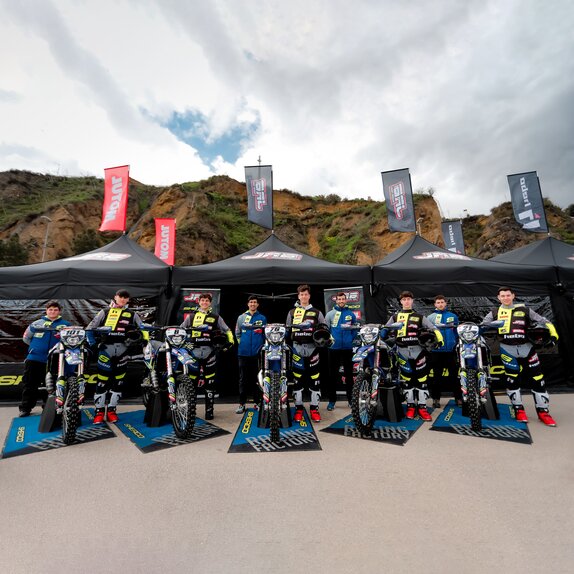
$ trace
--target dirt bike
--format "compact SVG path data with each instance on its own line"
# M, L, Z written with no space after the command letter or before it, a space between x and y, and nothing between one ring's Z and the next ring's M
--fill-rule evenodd
M358 431L367 436L371 433L376 417L379 400L379 390L382 387L390 388L398 386L398 377L392 348L394 343L394 332L401 327L403 323L396 323L386 327L375 324L367 324L360 326L347 326L351 329L358 329L359 345L354 354L352 360L355 365L356 376L353 386L351 404L353 420Z
M456 348L457 357L460 367L460 379L463 403L467 405L472 430L478 432L482 430L481 413L482 405L487 402L490 385L490 373L491 357L490 350L483 336L486 331L498 328L503 325L503 321L495 321L490 323L480 325L470 322L461 323L457 327L459 342Z
M265 341L261 353L261 369L258 376L258 382L262 392L262 398L259 419L259 426L264 427L269 426L271 442L280 442L280 428L291 426L291 415L289 407L287 375L289 363L288 359L290 350L286 340L288 329L284 324L269 324L264 327Z
M172 423L176 436L183 439L188 439L192 436L196 418L196 399L197 389L189 374L198 370L197 361L193 354L192 332L211 330L209 326L202 325L187 329L176 326L172 326L148 329L152 334L144 349L144 363L148 370L148 375L142 383L144 404L148 407L154 401L155 397L163 394L167 396L167 402ZM212 353L227 346L226 336L215 330L212 334ZM163 341L159 341L153 337L153 333L159 333Z
M48 368L45 381L48 398L42 416L39 427L40 432L49 432L53 426L55 416L61 416L62 432L62 439L65 444L72 444L76 439L76 433L81 421L81 410L84 404L84 397L86 381L84 374L89 348L87 340L87 330L79 326L66 326L59 329L47 328L37 328L36 331L56 331L59 335L59 340L49 352L48 357ZM55 385L51 366L53 361L57 361ZM96 334L107 332L106 328L90 330Z

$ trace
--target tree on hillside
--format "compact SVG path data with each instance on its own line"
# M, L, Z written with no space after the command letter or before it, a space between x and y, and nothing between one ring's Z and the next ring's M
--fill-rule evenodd
M19 237L16 233L7 240L0 240L0 266L3 267L21 265L25 265L28 261L28 252L26 248L20 244Z
M104 242L100 236L92 229L88 229L76 237L71 247L73 255L77 255L91 251L104 245Z

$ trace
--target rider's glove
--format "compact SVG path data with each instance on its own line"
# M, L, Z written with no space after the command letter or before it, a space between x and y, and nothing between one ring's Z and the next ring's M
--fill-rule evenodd
M559 338L559 337L556 329L552 323L546 323L546 327L548 330L550 334L551 338L551 343L555 345Z

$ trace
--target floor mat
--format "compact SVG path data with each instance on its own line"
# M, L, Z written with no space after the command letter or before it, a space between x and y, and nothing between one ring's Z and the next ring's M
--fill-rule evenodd
M532 439L526 423L517 422L514 416L514 411L511 405L505 404L498 404L500 416L500 420L492 420L482 419L482 423L483 429L478 432L472 430L470 424L470 419L462 415L462 409L456 406L455 400L450 400L430 429L432 430L457 434L466 436L470 436L501 440L526 444L532 444Z
M148 427L144 422L145 410L137 410L123 413L120 414L120 419L116 426L124 434L138 447L140 451L147 453L200 441L201 440L225 434L230 434L229 432L200 418L196 418L195 424L192 437L188 439L181 439L176 436L171 422L158 427Z
M291 427L280 430L280 440L277 444L270 441L269 430L257 427L259 411L247 408L240 423L228 452L276 452L299 451L322 450L306 410L302 421L293 423ZM294 415L295 410L293 406L290 413Z
M77 441L71 445L64 444L62 440L62 430L58 429L48 433L40 433L38 429L41 417L39 414L26 417L17 417L13 419L4 444L1 458L6 458L70 446L103 439L115 437L115 433L105 424L94 426L92 422L94 415L94 409L82 409L81 425L77 431Z
M343 435L343 436L393 444L403 446L423 424L423 421L418 417L412 420L404 418L399 422L391 422L378 418L375 421L371 434L367 436L360 433L356 427L352 415L350 414L321 431L324 432ZM432 413L432 409L428 409L429 413Z

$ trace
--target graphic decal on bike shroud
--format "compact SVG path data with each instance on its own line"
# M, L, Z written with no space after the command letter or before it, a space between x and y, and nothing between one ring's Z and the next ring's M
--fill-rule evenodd
M122 413L117 428L131 440L143 453L147 453L182 445L193 443L208 438L231 433L198 417L196 418L192 436L188 439L178 438L174 431L173 426L170 422L158 427L148 427L144 420L145 410L137 410Z
M328 427L320 430L327 433L339 434L346 437L358 438L393 444L403 446L423 424L423 421L418 417L412 420L404 418L399 422L390 422L381 418L376 418L370 435L362 435L357 429L353 420L353 416L350 414L343 418ZM428 408L428 412L432 413L433 409Z
M456 406L455 401L451 400L445 407L443 411L433 424L430 430L452 433L461 435L508 441L525 444L532 444L532 439L526 423L517 422L514 416L514 412L512 406L507 404L498 404L500 419L496 420L490 420L482 418L482 431L473 431L471 428L470 418L463 416L461 408Z
M6 458L70 446L115 437L115 433L105 424L94 426L92 422L94 415L94 409L82 409L81 424L76 433L76 441L70 445L63 444L62 435L62 429L58 428L48 433L40 433L38 429L41 418L40 414L28 417L17 417L13 419L4 444L1 458Z
M322 450L306 410L304 410L304 418L299 422L293 422L292 427L280 429L280 440L277 444L270 441L270 429L257 427L259 411L252 409L247 409L237 430L228 452L281 452ZM291 407L291 415L295 414L295 408Z

